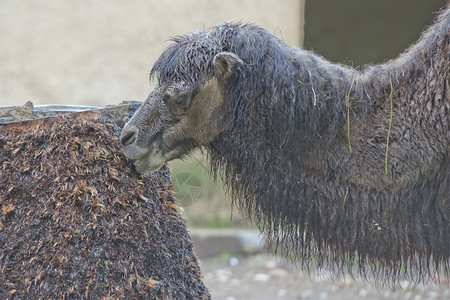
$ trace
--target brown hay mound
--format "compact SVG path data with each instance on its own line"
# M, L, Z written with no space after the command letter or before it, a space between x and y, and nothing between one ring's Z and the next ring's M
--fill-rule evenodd
M210 298L209 294L201 279L197 258L193 252L193 246L173 193L168 167L164 167L150 175L139 175L121 153L118 139L121 129L108 114L99 110L0 126L0 299L101 299L105 298L146 299L187 299Z

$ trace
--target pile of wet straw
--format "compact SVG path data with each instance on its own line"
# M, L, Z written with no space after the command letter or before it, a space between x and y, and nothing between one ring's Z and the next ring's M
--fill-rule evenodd
M134 110L131 104L104 109L87 111L0 125L0 299L99 299L106 298L187 299L210 298L209 293L202 281L198 263L180 208L174 196L168 168L164 167L154 173L141 176L133 168L132 164L121 153L118 137L124 123Z

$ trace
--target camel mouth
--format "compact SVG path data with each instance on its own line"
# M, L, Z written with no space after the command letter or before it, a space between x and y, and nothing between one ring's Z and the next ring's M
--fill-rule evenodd
M152 147L140 158L135 161L134 164L135 168L138 173L142 174L154 171L158 169L167 161L164 156L163 150L159 147Z
M137 172L141 174L154 171L160 168L164 164L170 161L178 158L182 158L186 153L182 147L175 147L174 149L168 150L164 147L159 146L155 145L149 149L146 153L134 162L134 165Z

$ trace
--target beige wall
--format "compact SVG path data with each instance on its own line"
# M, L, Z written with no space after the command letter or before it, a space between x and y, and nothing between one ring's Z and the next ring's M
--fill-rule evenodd
M20 105L31 99L35 104L54 103L64 103L98 105L114 104L126 100L144 100L150 89L148 73L153 63L168 44L167 39L171 36L187 33L200 28L206 28L227 21L251 22L260 25L294 45L300 46L303 40L303 18L304 0L149 0L145 1L131 0L126 1L114 0L82 0L72 1L50 0L1 0L0 16L0 105Z

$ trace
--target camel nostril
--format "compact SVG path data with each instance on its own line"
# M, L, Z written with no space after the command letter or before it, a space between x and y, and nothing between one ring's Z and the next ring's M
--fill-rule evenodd
M122 145L126 146L131 144L135 142L137 134L137 130L133 129L127 132L122 133L122 136L120 140L122 144Z

